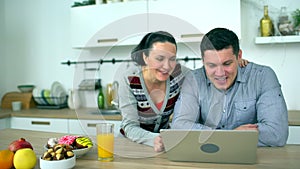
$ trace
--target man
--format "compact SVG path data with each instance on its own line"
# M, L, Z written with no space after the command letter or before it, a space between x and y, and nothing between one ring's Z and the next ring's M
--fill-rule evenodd
M242 59L242 52L239 46L239 40L235 33L225 28L215 28L206 34L203 39L200 46L204 66L191 72L185 77L180 96L176 103L173 121L171 127L174 129L203 129L246 130L257 130L259 133L259 141L258 146L285 146L288 135L288 124L287 107L281 89L281 87L274 71L269 67L250 63L245 67L242 68L238 66L238 59Z

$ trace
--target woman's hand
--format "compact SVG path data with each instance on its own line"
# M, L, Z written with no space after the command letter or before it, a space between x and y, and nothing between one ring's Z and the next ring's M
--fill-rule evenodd
M240 67L246 67L246 65L250 62L248 60L244 59L239 59L238 62Z
M154 143L154 150L155 152L159 152L164 151L164 147L161 136L157 136L156 138L155 136Z

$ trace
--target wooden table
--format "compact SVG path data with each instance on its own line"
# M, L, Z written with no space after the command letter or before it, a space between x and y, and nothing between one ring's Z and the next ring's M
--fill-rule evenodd
M115 138L115 160L112 162L103 162L97 161L97 151L95 147L87 154L77 159L75 168L82 169L98 169L102 168L109 169L159 169L169 169L204 168L215 168L238 169L242 168L247 169L270 168L268 169L279 168L286 169L290 168L293 169L300 168L300 145L287 145L284 147L278 147L272 148L268 147L262 148L258 148L257 153L257 164L250 165L234 164L199 163L185 162L174 162L168 160L165 153L154 153L153 148L132 142L124 138ZM10 129L0 130L0 149L6 149L11 141L15 140L22 137L29 141L33 146L38 158L44 151L43 146L50 137L59 137L65 135L56 133ZM38 163L35 168L39 168L39 163ZM94 141L95 137L91 136Z

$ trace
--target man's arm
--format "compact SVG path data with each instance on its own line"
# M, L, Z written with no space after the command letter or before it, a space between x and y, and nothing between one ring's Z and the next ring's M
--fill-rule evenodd
M261 90L261 94L258 99L256 104L257 110L257 115L259 135L259 146L285 146L288 136L288 118L287 107L281 90L281 86L274 71L271 68L267 67L261 72L263 72L261 80L260 88Z
M171 126L172 129L210 129L210 128L206 126L199 123L200 110L199 91L199 84L198 84L196 79L201 77L195 77L192 71L187 74L183 83L180 95L177 101L175 106L174 113ZM203 80L205 79L200 79Z

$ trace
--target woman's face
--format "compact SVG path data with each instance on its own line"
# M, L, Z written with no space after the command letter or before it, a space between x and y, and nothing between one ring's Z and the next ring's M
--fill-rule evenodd
M144 60L146 64L146 68L148 68L147 75L151 80L158 81L166 81L169 77L170 75L173 71L176 65L176 46L173 44L169 42L155 42L157 43L153 43L152 48L149 52L149 56L148 57L144 54L143 53Z

